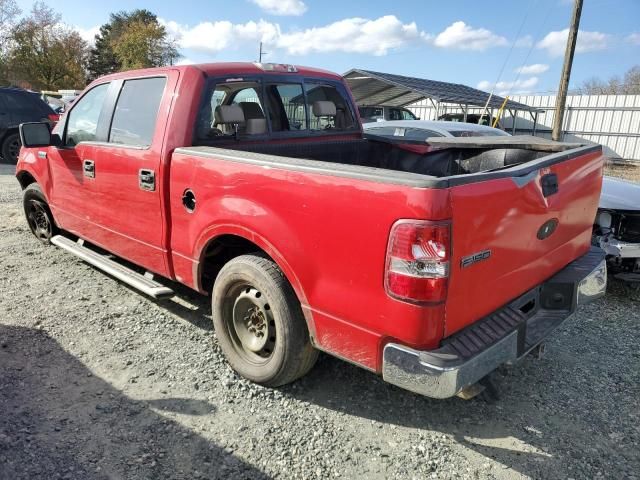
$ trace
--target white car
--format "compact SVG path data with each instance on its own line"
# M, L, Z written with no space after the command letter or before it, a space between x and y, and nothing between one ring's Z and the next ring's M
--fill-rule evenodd
M364 133L394 138L400 137L407 140L418 141L424 141L428 138L439 137L467 137L490 136L509 136L509 134L499 129L481 125L460 122L446 121L402 120L395 121L381 121L363 124Z
M604 176L603 184L598 213L594 227L593 243L600 246L607 254L609 270L619 279L640 284L640 184L612 177Z

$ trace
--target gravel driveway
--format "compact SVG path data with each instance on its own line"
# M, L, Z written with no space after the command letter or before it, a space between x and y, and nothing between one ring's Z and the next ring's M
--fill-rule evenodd
M224 361L211 326L208 300L180 286L176 300L152 301L58 249L42 246L29 234L20 208L20 190L9 168L0 166L0 479L118 479L403 478L541 478L640 478L640 348L639 295L627 292L620 283L612 284L607 297L582 309L556 333L543 360L527 359L517 366L500 369L495 376L502 398L491 405L477 400L430 400L388 385L372 374L324 355L311 373L295 384L278 389L262 388L237 378Z

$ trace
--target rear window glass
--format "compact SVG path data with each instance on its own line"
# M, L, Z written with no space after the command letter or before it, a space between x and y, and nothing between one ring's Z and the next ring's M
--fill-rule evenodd
M52 113L52 110L39 98L38 94L28 92L18 91L16 92L5 93L3 96L8 109L17 112L24 112L28 111L46 114Z
M271 125L274 132L281 131L306 130L307 126L303 89L301 84L267 84L267 99L269 103L268 108Z
M194 140L194 144L208 144L212 141L259 135L316 131L329 133L336 130L348 130L357 128L349 102L335 86L322 84L282 83L254 81L234 79L230 81L224 81L211 86L206 95L198 115Z

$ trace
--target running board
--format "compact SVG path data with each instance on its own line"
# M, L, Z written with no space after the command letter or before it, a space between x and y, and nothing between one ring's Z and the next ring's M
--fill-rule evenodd
M142 292L156 299L167 298L174 295L173 290L153 280L151 276L143 275L120 264L84 246L82 239L77 242L61 235L57 235L51 238L51 243L75 255L86 262L102 270L117 279Z

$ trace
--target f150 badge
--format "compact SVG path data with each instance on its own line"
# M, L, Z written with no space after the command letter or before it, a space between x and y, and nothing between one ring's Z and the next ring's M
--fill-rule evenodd
M461 268L466 268L476 263L489 259L491 255L491 250L483 250L485 251L478 252L474 254L461 258Z

